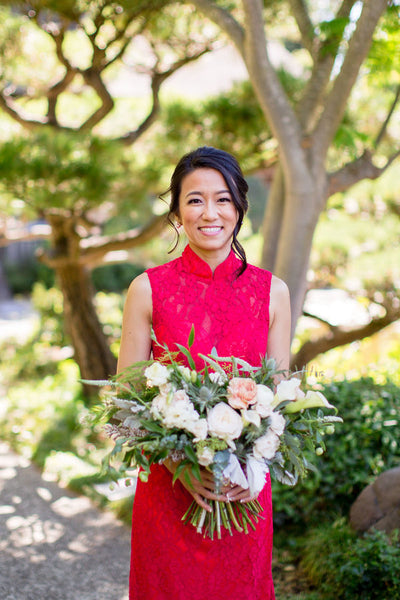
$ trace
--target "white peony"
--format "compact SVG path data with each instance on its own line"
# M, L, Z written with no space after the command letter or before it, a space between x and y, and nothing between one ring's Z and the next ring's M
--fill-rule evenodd
M272 390L266 386L262 384L257 384L257 390L256 403L253 408L259 414L261 418L265 418L270 416L273 410L274 394Z
M144 374L147 380L146 384L149 387L159 386L167 383L169 376L169 372L168 368L164 365L158 362L154 362L154 363L145 369Z
M167 397L163 394L159 394L153 398L150 408L150 412L153 417L157 419L162 419L165 413L167 406Z
M175 427L185 429L188 423L190 423L199 419L199 414L195 409L188 396L184 390L178 390L173 395L170 402L167 405L164 414L163 423L169 428Z
M243 425L241 417L238 413L227 404L220 402L212 408L208 414L207 420L210 434L224 440L228 443L239 437L242 431Z
M197 448L197 451L196 451L199 462L199 464L206 467L210 465L213 461L214 457L214 452L211 448L205 447L203 448Z
M269 429L266 434L257 439L254 444L253 450L253 454L256 459L272 459L275 455L279 447L280 443L279 437L275 433Z
M271 429L276 435L280 436L283 434L285 427L286 423L285 419L281 414L274 412L273 412L270 417L270 425L269 429Z

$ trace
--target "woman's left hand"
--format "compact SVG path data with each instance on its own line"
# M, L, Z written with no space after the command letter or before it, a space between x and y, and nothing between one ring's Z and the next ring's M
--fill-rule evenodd
M232 484L223 487L221 491L227 497L230 502L234 502L239 501L244 503L249 502L256 499L259 494L255 494L251 495L249 489L245 489L238 485Z

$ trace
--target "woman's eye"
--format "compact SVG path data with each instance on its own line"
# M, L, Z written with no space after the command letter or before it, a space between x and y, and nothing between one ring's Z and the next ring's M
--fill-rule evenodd
M219 198L218 201L221 202L231 202L231 198L229 197L221 197L223 198Z
M188 204L197 204L201 202L201 199L199 198L191 198L188 202Z

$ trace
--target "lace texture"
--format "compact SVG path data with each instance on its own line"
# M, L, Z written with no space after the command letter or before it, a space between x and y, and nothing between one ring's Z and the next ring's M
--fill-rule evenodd
M271 489L269 475L259 498L264 510L256 529L247 535L234 531L232 537L224 529L221 540L203 538L192 526L183 524L181 518L193 499L178 481L172 486L172 476L164 466L154 464L148 483L138 482L133 511L130 587L130 600L258 600L275 600L271 571L272 547L272 512ZM239 356L254 365L260 364L260 358L266 353L269 318L269 301L271 273L250 265L237 279L237 272L242 264L233 253L213 272L187 245L181 258L147 271L151 283L153 303L153 327L158 341L168 345L172 351L176 342L186 346L192 324L195 329L195 340L191 350L199 370L204 366L203 360L198 357L198 353L209 354L214 347L220 356ZM156 343L153 348L153 357L158 358L163 351Z

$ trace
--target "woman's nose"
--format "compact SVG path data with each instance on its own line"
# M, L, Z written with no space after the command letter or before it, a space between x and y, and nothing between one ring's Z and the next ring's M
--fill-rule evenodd
M217 214L217 207L215 203L211 201L205 203L203 213L203 218L205 218L209 220L215 218Z

